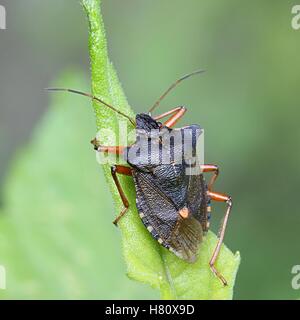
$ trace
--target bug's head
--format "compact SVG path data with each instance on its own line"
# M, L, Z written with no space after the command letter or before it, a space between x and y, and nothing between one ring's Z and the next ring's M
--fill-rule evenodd
M160 129L162 125L160 122L158 122L152 118L149 114L142 113L136 115L136 129L138 130L142 130L150 133L151 130L156 129Z

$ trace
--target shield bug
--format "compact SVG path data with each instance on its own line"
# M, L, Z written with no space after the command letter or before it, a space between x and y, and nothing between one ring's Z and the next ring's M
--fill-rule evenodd
M121 212L114 221L116 225L131 205L128 200L117 175L133 176L136 192L136 205L141 219L146 228L159 243L180 258L191 263L196 261L198 249L203 237L208 230L211 211L211 201L217 201L226 203L226 209L219 233L217 243L209 263L212 272L227 286L227 281L214 266L218 257L224 237L225 231L232 205L232 198L225 194L213 191L213 186L219 174L219 166L212 164L200 164L194 161L189 161L194 157L186 158L184 152L186 144L185 136L188 131L191 142L190 152L195 153L195 144L202 129L197 125L192 125L180 128L174 129L175 124L180 120L187 110L183 105L157 116L151 116L153 112L168 93L179 83L185 79L203 71L196 71L179 79L168 88L147 113L137 114L135 120L99 98L87 93L71 89L53 88L47 89L51 91L66 91L86 96L111 109L124 117L136 127L136 142L129 146L103 146L96 138L91 141L96 151L119 155L123 155L129 166L117 165L111 166L111 174L124 206ZM176 135L179 139L170 139L167 148L164 136L173 137ZM212 173L212 177L207 184L203 173ZM162 154L165 149L170 161L162 161ZM193 167L199 169L192 174L188 173ZM141 141L144 141L144 148L141 148ZM182 161L174 161L174 157L178 159ZM164 122L158 121L167 118Z

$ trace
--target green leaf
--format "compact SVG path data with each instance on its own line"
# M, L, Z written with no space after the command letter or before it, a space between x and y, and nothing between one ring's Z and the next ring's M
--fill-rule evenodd
M95 131L95 126L88 99L59 93L51 96L52 102L49 109L33 133L30 144L21 149L12 164L5 186L4 207L0 215L0 264L7 269L7 290L0 290L0 297L10 299L131 299L139 297L152 298L156 297L154 290L150 290L144 285L134 283L126 277L119 244L119 231L112 225L113 211L108 191L103 182L101 171L95 164L95 154L90 141ZM56 85L87 90L87 82L82 74L67 72Z
M233 254L224 245L216 266L228 281L229 286L223 287L219 280L213 276L208 263L216 243L216 236L209 232L201 246L198 261L191 265L179 259L159 245L146 230L138 216L135 204L135 193L132 179L128 177L120 177L121 183L125 190L130 203L130 209L120 221L119 225L122 235L123 252L130 278L149 284L160 291L162 298L167 299L231 299L233 294L233 287L240 260L239 253ZM112 104L125 113L132 116L133 113L128 104L113 67L109 61L103 21L101 16L99 0L81 0L88 17L90 29L89 47L91 60L92 82L92 90L93 94ZM122 119L110 110L98 104L93 103L96 116L97 130L112 129L116 134L118 131L118 120ZM110 175L109 164L103 166L105 176L114 199L118 213L123 207L122 203ZM101 134L101 145L112 145L117 142L111 140L111 134Z

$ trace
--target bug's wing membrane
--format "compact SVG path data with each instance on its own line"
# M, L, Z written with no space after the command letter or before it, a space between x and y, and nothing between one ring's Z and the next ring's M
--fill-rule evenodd
M202 229L201 225L198 220L193 217L184 219L180 217L177 223L175 231L169 241L170 245L174 250L176 255L185 260L189 262L193 262L196 260L199 244L202 239Z
M195 260L199 244L202 238L202 231L201 224L193 217L185 219L181 218L176 207L172 201L160 188L151 177L150 173L136 172L133 175L136 187L136 193L137 205L142 221L154 238L161 242L162 245L167 248L179 257L190 262Z

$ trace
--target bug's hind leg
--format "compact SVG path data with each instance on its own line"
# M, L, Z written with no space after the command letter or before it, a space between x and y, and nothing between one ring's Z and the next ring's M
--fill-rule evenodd
M230 196L220 193L213 192L208 190L208 194L212 200L222 202L226 202L227 206L226 212L218 234L218 241L211 258L209 264L212 271L216 276L220 279L224 286L228 284L226 280L215 267L215 263L219 255L222 243L223 243L225 233L228 220L232 207L232 200Z
M123 210L120 213L115 219L113 222L116 226L121 218L124 216L127 211L129 207L129 202L124 192L117 176L117 174L121 174L129 176L133 175L132 174L131 168L124 166L118 165L116 165L111 167L111 173L116 186L124 206Z

